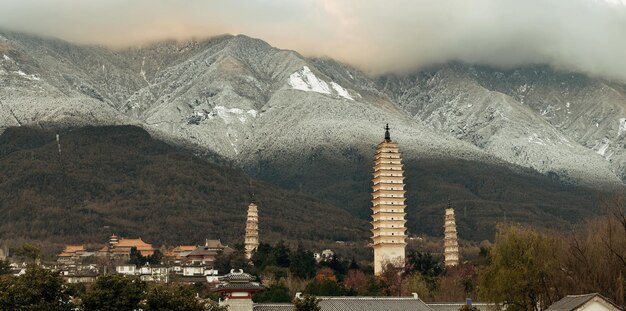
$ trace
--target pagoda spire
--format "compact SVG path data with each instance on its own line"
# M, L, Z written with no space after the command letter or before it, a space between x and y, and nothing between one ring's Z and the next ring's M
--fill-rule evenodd
M389 142L390 140L391 142L390 134L389 129L390 131L389 124L387 123L384 129L385 129L385 141Z
M390 140L388 123L385 129L385 140L377 146L373 169L372 204L372 237L374 253L374 273L379 276L384 268L388 263L398 267L404 266L406 241L405 198L403 168L401 157L397 143Z

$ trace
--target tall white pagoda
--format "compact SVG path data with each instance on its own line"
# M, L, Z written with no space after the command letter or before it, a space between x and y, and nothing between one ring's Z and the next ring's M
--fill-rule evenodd
M388 123L385 129L385 138L377 147L374 164L372 202L372 224L374 259L374 271L376 275L380 275L384 266L390 263L396 266L403 266L405 259L406 238L405 199L403 167L397 142L391 141Z

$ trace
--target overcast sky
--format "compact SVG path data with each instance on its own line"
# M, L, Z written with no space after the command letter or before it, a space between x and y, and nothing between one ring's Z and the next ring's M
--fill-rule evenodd
M0 28L23 31L57 37L77 43L94 43L118 46L135 45L166 38L186 39L191 37L202 38L226 33L243 34L262 39L277 47L296 50L306 56L329 56L361 68L371 73L406 72L428 65L457 60L505 67L533 63L540 63L626 81L626 0L98 0L0 0Z

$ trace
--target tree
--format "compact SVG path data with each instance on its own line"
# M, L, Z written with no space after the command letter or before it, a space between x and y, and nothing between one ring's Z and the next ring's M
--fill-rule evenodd
M157 311L161 310L176 311L201 311L205 310L205 304L196 298L192 289L188 286L156 286L150 290L147 295L144 310L149 311Z
M256 302L290 302L291 298L289 294L289 290L286 286L281 283L277 283L272 285L267 289L265 291L254 294L253 299Z
M131 247L129 256L129 260L128 263L140 266L142 266L146 263L146 259L136 247Z
M235 251L230 253L223 252L223 251L218 254L214 263L214 268L219 271L226 273L232 269L239 269L246 270L250 268L249 262L245 254L245 249L243 244L235 245Z
M333 270L329 268L321 268L318 272L314 280L308 284L305 288L304 292L311 295L324 296L340 296L345 294L345 290L337 283L337 279L333 272Z
M252 258L251 258L254 265L256 267L260 270L263 270L266 266L273 251L273 250L272 246L266 243L260 243L256 250L253 253Z
M389 262L385 265L384 265L381 273L380 278L385 285L384 290L386 295L391 296L402 296L403 292L403 288L405 288L408 282L406 277L405 268L399 263L393 263Z
M274 265L280 267L289 267L290 265L289 254L290 253L289 248L283 243L285 242L281 240L273 248L270 260L270 265Z
M12 250L13 255L21 258L26 259L33 261L38 260L41 256L41 252L40 248L34 245L28 243L24 243L22 246L16 249Z
M74 306L71 301L70 296L70 292L64 281L58 273L35 266L29 266L25 274L17 277L0 278L0 310L26 310L49 311L57 311L72 310Z
M159 251L161 250L155 250L153 254L145 257L145 261L151 265L157 265L161 264L162 258L163 258L163 254Z
M333 255L330 260L321 263L322 266L327 267L333 270L338 279L341 280L343 279L348 270L349 262L344 260L342 261L337 255Z
M215 303L212 303L207 305L205 310L208 311L228 311L228 306L221 306Z
M367 295L368 283L368 279L364 272L356 269L351 269L353 270L349 270L343 282L344 287L350 289L355 293L359 295Z
M424 276L416 272L410 273L407 278L408 280L408 287L406 292L417 293L419 297L427 297L432 300L433 293L429 285L429 283L425 280Z
M146 283L140 280L129 278L119 275L109 275L98 277L92 290L82 297L83 302L82 306L86 310L110 311L119 310L133 310L140 307L140 303L144 298L146 294Z
M527 228L516 226L507 226L499 225L497 228L496 243L489 253L490 265L481 271L479 278L479 298L486 300L506 304L508 308L513 311L518 310L537 311L542 307L550 305L560 298L557 294L559 284L554 281L554 273L561 273L558 258L561 252L560 246L554 235L548 236Z
M318 299L314 296L308 295L304 295L304 297L302 298L297 298L293 300L293 302L295 306L295 310L298 311L319 311L322 309L319 305L319 299Z
M428 252L418 252L415 250L410 250L407 255L406 265L408 272L416 271L426 278L433 278L438 276L442 274L443 270L440 260L433 258L432 254Z
M10 274L11 270L10 264L8 260L0 260L0 275Z
M315 274L315 266L316 262L314 257L312 253L306 250L299 244L296 250L290 253L290 264L289 269L292 274L297 277L302 278L312 278Z
M475 306L466 304L459 308L459 311L480 311L480 309Z

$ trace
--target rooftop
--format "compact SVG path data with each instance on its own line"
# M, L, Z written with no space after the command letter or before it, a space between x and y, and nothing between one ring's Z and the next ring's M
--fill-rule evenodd
M590 301L594 299L604 302L609 308L612 307L616 310L623 310L623 309L601 295L597 293L590 293L592 294L574 295L569 295L549 306L547 310L552 311L570 311L575 310L584 305Z
M139 250L144 249L152 249L152 245L145 242L140 238L135 239L131 239L121 238L117 244L115 246L116 248L123 247L135 247Z
M415 295L408 297L347 297L343 296L339 297L317 297L319 300L319 305L322 311L359 311L363 310L378 311L409 311L413 310L422 311L434 311ZM289 303L285 304L270 303L266 304L261 303L254 305L254 311L273 311L294 310L294 305Z

